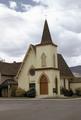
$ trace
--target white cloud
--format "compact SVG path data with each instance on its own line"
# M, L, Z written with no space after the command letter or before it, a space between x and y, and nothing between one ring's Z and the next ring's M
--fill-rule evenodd
M77 60L76 57L65 57L64 55L64 57L67 61L68 64L69 62L69 66L81 65L81 55L77 57Z
M37 25L38 24L39 24L40 17L39 12L41 13L42 6L41 8L41 5L39 11L38 8L35 7L28 12L23 12L25 13L19 12L15 12L17 11L7 8L6 6L0 5L0 12L1 10L0 17L0 33L1 31L0 38L0 54L2 58L6 58L7 61L12 61L12 57L14 57L14 60L16 56L20 57L19 56L21 57L21 55L25 54L25 51L30 43L35 43L35 40L37 40L35 35L36 35L37 31L39 31L39 29ZM35 15L38 15L38 19L34 18ZM18 59L20 58L16 59L16 60L20 60ZM10 59L7 58L11 57L10 58ZM33 30L34 28L34 32Z
M9 1L10 7L11 9L15 9L17 6L16 2L14 1Z
M33 6L25 4L22 4L22 6L28 11L22 12L17 12L15 9L16 6L17 8L17 4L15 3L9 3L13 5L10 5L12 9L9 8L2 4L0 4L0 47L0 57L5 58L6 58L7 61L12 61L13 59L18 61L19 60L20 60L25 53L27 48L30 43L34 43L40 42L41 38L44 21L45 18L47 18L49 26L52 36L53 40L57 43L59 47L59 51L64 55L69 65L74 64L80 64L81 58L80 52L81 50L81 46L80 48L81 42L81 17L80 0L77 0L77 2L72 0L61 0L63 1L57 0L34 0L34 1L42 3L39 5ZM43 6L43 5L47 5L48 7ZM68 7L67 5L68 3ZM78 57L78 61L77 59Z
M32 8L32 6L28 4L22 4L23 9L27 11Z

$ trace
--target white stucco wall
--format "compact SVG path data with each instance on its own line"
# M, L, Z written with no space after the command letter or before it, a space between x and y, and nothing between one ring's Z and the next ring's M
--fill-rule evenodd
M35 66L35 58L36 58L35 54L33 50L30 50L28 55L25 61L20 73L18 79L18 87L19 87L26 90L26 91L29 90L29 86L30 80L29 71L32 65Z
M19 87L27 91L28 89L29 91L29 83L34 83L36 84L36 88L37 96L40 96L40 85L39 83L40 77L42 74L46 74L48 78L49 82L48 83L48 96L52 96L54 95L53 92L53 88L55 88L55 78L57 78L58 82L58 95L60 95L60 74L58 70L51 69L47 70L39 70L35 71L35 76L31 76L29 73L29 68L30 70L31 66L34 66L36 69L41 68L42 68L41 61L41 57L42 53L45 53L46 57L47 55L46 61L46 65L47 63L46 68L52 68L50 67L54 68L53 56L55 53L55 58L56 68L58 68L57 57L57 48L51 45L46 45L48 46L38 46L36 47L36 51L35 51L32 49L29 50L29 52L26 57L20 73L19 72L18 81L18 87Z
M64 88L64 79L61 78L60 84L62 88L63 86Z
M37 46L36 49L36 59L37 57L36 62L36 67L39 68L41 67L41 56L44 52L46 56L47 67L54 67L53 56L55 53L55 58L56 68L58 68L57 57L57 48L51 45L46 45L48 46L44 45L46 46Z
M70 80L66 79L65 80L66 89L69 89L69 81Z
M65 79L65 87L67 89L69 89L69 80L67 79ZM62 77L61 79L61 87L63 87L64 89L64 79Z
M70 83L71 90L72 89L75 93L75 89L80 88L81 88L81 83Z

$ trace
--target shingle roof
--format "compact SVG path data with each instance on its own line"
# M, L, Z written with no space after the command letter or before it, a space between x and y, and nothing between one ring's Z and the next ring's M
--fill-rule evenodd
M21 63L20 62L18 63L14 63L16 62L12 63L0 62L0 73L3 75L16 75Z
M72 78L74 77L70 69L64 59L61 54L58 54L58 69L59 67L61 77L65 77Z
M43 32L41 41L41 45L49 44L53 44L53 45L58 46L54 44L52 40L49 29L48 24L46 19L45 22Z

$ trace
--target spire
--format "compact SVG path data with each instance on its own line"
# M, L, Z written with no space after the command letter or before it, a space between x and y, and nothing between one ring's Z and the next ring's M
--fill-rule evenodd
M53 44L50 33L47 21L46 19L45 22L43 32L41 43L42 44Z

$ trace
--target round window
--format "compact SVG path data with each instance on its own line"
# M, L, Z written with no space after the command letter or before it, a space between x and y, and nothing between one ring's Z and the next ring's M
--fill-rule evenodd
M34 76L35 74L35 69L32 68L32 70L31 68L29 72L31 76Z

